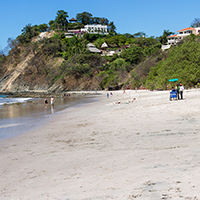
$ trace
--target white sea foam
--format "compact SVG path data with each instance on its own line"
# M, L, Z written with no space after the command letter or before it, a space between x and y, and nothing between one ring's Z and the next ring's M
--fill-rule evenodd
M0 126L0 130L2 128L12 127L22 125L19 123L17 124L12 124L4 125Z
M18 103L22 103L27 101L33 98L7 98L3 96L0 96L0 105L9 104Z

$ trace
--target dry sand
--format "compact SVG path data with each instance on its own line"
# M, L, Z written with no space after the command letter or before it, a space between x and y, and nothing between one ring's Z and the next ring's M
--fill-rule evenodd
M184 100L175 101L169 101L169 91L137 91L127 91L127 94L122 95L122 91L114 91L112 98L106 99L106 92L102 92L98 102L88 104L82 107L72 107L49 117L46 124L33 131L0 143L0 200L69 200L100 200L104 199L125 200L146 200L170 199L189 200L200 199L200 90L185 90L184 95ZM130 99L130 95L138 98L131 104L110 105L116 101L125 102Z

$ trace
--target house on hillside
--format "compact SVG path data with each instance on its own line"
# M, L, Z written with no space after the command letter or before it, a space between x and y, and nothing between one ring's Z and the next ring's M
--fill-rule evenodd
M102 56L113 56L116 52L113 50L101 50L102 52Z
M65 37L68 38L72 38L73 36L80 37L78 38L82 37L85 32L78 30L80 29L76 29L74 30L69 30L67 31L69 32L65 33Z
M108 48L108 46L106 42L104 42L101 46L101 48Z
M119 48L115 50L106 50L104 49L108 47L108 45L104 42L101 46L102 56L113 56L114 54L118 54L118 55L125 49L129 48L130 46L130 44L126 45L123 45Z
M108 34L108 27L107 25L95 24L91 24L89 25L85 25L84 28L81 28L81 31L89 33L98 34Z
M90 43L88 44L87 45L87 49L92 53L102 53L102 51L96 48L94 44Z
M65 32L65 37L67 38L71 38L76 34L73 32L69 32L69 30L66 34Z
M78 21L74 18L72 18L68 21L71 23L76 23Z
M193 34L198 35L200 32L200 27L192 28L194 27L190 27L188 28L182 29L176 32L178 32L178 33L174 35L168 36L167 38L168 40L167 45L162 45L162 50L163 50L167 49L171 47L171 45L175 45L187 36L191 34Z

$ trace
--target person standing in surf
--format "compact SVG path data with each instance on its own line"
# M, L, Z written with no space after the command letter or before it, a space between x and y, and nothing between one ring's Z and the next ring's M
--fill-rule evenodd
M53 96L52 95L50 102L51 100L51 105L54 106L55 100Z
M46 98L44 100L45 108L47 108L48 102Z

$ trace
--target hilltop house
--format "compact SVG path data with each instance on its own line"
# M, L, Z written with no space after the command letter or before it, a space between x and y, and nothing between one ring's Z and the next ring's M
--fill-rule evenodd
M108 34L108 29L107 25L103 25L97 24L99 25L95 24L97 25L93 24L95 25L85 25L84 28L79 29L75 30L69 30L67 31L69 32L65 33L65 37L70 38L74 36L74 35L78 37L82 37L84 33L88 33L101 34ZM72 18L71 21L73 21L76 19Z
M82 37L85 32L81 31L78 29L74 30L67 30L69 31L65 33L65 37L68 38L72 38L73 36L80 37L78 38Z
M108 34L108 29L107 25L95 24L91 24L93 25L85 25L84 28L81 28L81 31L84 32L98 34Z
M198 35L200 32L200 27L192 28L194 27L190 27L188 28L182 29L178 31L177 30L178 34L172 35L167 37L168 40L167 45L162 45L162 50L163 50L167 49L171 47L171 45L175 45L179 42L184 38L189 35L193 33L193 34Z
M76 23L78 21L74 18L72 18L68 21L71 23Z

